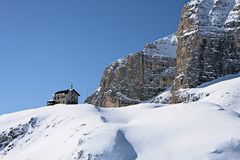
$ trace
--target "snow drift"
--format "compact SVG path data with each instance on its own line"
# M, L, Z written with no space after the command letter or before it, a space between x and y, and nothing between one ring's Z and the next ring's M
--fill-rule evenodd
M152 104L142 104L121 108L110 109L100 108L86 104L69 106L63 105L58 105L19 112L0 116L0 160L15 160L19 159L28 160L131 160L177 160L181 159L188 160L238 160L240 157L240 117L237 108L239 108L239 97L230 95L239 95L240 78L236 78L230 77L234 79L226 78L198 88L193 90L201 90L202 93L208 93L208 96L197 102L184 103L174 105ZM223 96L226 92L228 96ZM229 105L222 105L225 103Z

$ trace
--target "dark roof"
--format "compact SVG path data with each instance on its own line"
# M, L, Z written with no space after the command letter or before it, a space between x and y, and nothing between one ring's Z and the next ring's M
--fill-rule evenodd
M70 89L72 90L66 89L68 90L64 90L56 92L55 95L58 94L64 93L65 94L69 93L71 91L75 92L79 97L81 95L74 89Z
M56 92L55 94L59 94L63 93L67 94L70 90L68 89L66 90L64 90Z
M80 95L75 89L71 89L70 91L74 91L79 97Z

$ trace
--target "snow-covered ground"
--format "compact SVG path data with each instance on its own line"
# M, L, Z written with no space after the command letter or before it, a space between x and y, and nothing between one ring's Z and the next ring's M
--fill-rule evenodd
M230 75L223 77L217 79L203 84L197 88L185 89L180 90L179 94L186 99L186 102L195 101L199 101L208 102L212 103L217 104L223 108L228 109L230 109L239 113L240 113L240 74L233 74L235 75Z
M196 102L185 103L173 105L151 104L140 104L123 108L107 109L85 104L79 105L58 105L50 107L46 107L14 113L0 116L0 159L3 160L92 160L196 160L240 160L240 117L237 108L240 108L239 98L240 86L240 78L226 77L224 79L209 83L199 87L195 91L199 90L209 95Z

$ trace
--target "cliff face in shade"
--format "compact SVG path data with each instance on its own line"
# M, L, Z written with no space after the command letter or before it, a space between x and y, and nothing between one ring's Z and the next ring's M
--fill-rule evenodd
M186 4L182 12L181 19L177 35L178 40L177 57L177 65L176 76L173 87L173 96L172 100L174 103L183 101L178 96L177 91L182 88L193 88L205 82L230 74L238 73L240 70L240 2L233 0L193 0Z
M143 102L152 98L156 96L167 88L172 84L175 74L176 58L175 60L176 50L176 46L177 44L175 34L167 37L160 39L151 44L146 45L143 51L137 52L120 59L113 63L105 69L99 88L94 94L87 98L85 102L88 103L104 107L119 107L126 106Z

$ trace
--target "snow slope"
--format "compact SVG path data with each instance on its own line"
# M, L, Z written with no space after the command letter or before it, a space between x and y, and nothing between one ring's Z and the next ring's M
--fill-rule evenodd
M187 90L196 95L208 95L203 97L197 102L184 103L174 105L152 104L142 104L121 108L110 109L97 107L85 104L79 105L58 105L50 107L46 107L14 113L0 116L0 160L7 160L96 160L182 160L240 160L240 114L238 113L240 106L240 80L239 75L231 75L202 85L199 88Z
M183 89L179 91L179 94L186 99L186 102L196 101L200 101L214 103L224 108L227 108L235 111L239 113L240 113L240 74L236 74L234 75L230 75L223 77L217 79L203 84L200 86L196 88L187 89Z
M9 145L1 150L0 160L15 160L19 159L28 160L74 160L78 159L117 160L132 160L136 159L141 160L157 160L161 159L166 160L175 160L182 159L186 160L207 159L238 159L240 155L239 149L240 145L240 123L239 116L233 112L225 110L214 104L201 102L202 103L194 103L165 106L153 104L144 104L118 109L100 109L89 105L67 106L61 105L20 112L8 115L4 115L0 117L0 128L1 132L9 133L11 127L18 128L20 124L28 124L31 118L36 118L36 125L30 126L22 136L13 138Z

